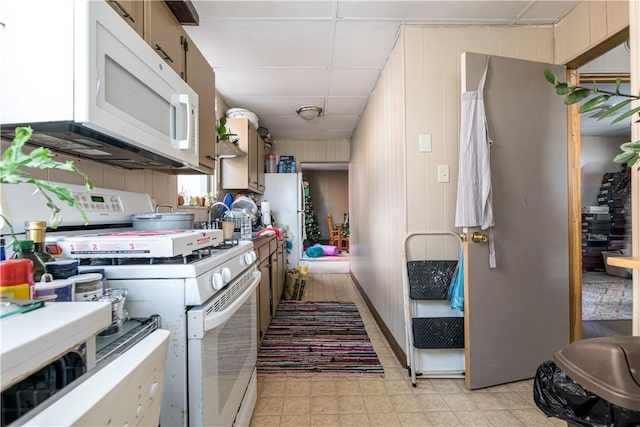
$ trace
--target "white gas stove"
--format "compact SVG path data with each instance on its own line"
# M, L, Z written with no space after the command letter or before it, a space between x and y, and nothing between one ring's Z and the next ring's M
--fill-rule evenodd
M77 200L88 200L84 208L89 217L91 227L88 231L78 213L62 205L64 221L58 230L47 230L47 247L59 248L58 256L80 259L79 273L101 272L104 278L103 287L127 289L125 308L131 318L144 318L159 316L161 328L170 332L160 420L162 426L237 425L248 425L255 403L257 391L255 365L257 357L257 287L262 276L256 265L257 256L250 241L222 241L222 230L197 230L133 231L130 215L153 211L150 198L146 194L99 189L86 193L82 187L65 184ZM8 212L14 225L29 220L48 218L48 212L35 209L27 188L17 195L8 187L9 192L2 195L3 199L13 198L17 201ZM229 347L237 350L229 353Z

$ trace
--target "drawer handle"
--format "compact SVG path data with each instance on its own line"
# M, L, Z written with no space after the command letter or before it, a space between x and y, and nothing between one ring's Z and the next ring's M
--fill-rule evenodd
M155 44L155 49L163 55L163 59L172 63L174 62L170 56L157 44Z
M126 19L129 19L132 23L136 23L134 19L127 11L122 5L120 5L118 1L112 0L110 2L116 5L118 9L122 12L122 17Z

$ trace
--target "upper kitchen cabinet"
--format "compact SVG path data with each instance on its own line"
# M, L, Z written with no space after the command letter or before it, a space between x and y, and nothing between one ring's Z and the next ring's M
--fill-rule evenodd
M189 42L187 54L186 80L190 87L198 93L199 107L199 153L200 169L207 174L212 174L214 169L215 161L215 145L216 137L215 114L215 75L213 70L196 45L187 40Z
M237 135L239 148L247 154L247 156L231 158L223 158L221 162L221 185L224 190L247 190L262 194L264 190L264 142L259 136L256 130L247 118L227 118L227 126L229 133Z
M141 36L143 36L143 19L144 11L143 2L138 0L107 0L107 2L137 33Z
M151 47L184 79L186 79L186 65L187 59L186 51L188 46L186 34L172 12L164 1L144 1L144 38Z

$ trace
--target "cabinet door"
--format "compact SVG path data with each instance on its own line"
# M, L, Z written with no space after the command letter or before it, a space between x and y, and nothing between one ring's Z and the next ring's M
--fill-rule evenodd
M174 16L164 1L145 1L145 24L144 37L147 43L185 80L186 57L185 50L185 45L186 36L184 32Z
M279 288L278 280L280 264L278 258L278 254L276 250L271 256L271 262L270 277L272 293L272 305L271 309L272 315L274 315L281 297L280 286Z
M259 157L259 142L263 144L262 139L258 136L257 132L246 118L227 118L227 127L230 133L237 135L239 148L247 154L246 156L233 158L223 158L221 164L221 185L224 190L249 190L257 193L262 194L264 190L264 182L259 188L259 180L264 180L264 175L263 170L258 171L258 161L260 156L264 163L264 151Z
M271 300L270 277L270 264L268 259L261 263L259 267L262 275L261 281L258 286L258 329L258 336L260 340L264 337L269 325L271 318Z
M142 38L143 34L143 1L135 0L107 0L107 3L139 34Z
M257 191L259 190L258 185L258 141L259 137L256 130L250 124L248 125L249 143L248 161L249 177L249 188Z
M241 150L248 154L246 156L233 158L224 158L221 162L221 185L224 190L245 190L250 188L250 182L248 165L249 151L250 147L248 133L248 128L249 124L247 119L239 118L228 118L227 123L228 133L235 134L238 139L238 145Z
M257 178L256 185L260 193L263 193L265 188L264 183L265 158L265 145L263 140L256 131L257 139Z
M186 73L186 80L190 87L197 92L199 101L199 159L200 165L209 169L213 172L215 161L215 139L216 135L215 122L215 76L214 71L200 51L188 38L189 48L186 55L188 59Z

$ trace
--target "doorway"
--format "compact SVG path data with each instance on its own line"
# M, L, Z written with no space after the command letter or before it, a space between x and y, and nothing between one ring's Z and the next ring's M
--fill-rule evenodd
M598 120L600 114L623 99L612 97L600 110L580 115L581 231L581 250L582 264L581 287L581 330L578 339L632 334L632 289L631 270L607 265L608 256L628 256L631 252L631 189L630 170L624 165L613 163L612 159L618 154L620 144L631 141L631 124L629 120L610 125L612 119ZM630 94L629 75L629 51L626 41L578 69L579 84L584 87L596 85L602 90L616 92L616 78L623 79L618 91Z
M302 260L309 263L309 271L315 273L349 273L349 254L347 249L339 247L332 251L334 245L330 240L328 221L328 213L332 216L334 227L344 231L345 218L348 218L349 206L348 181L348 163L301 163L304 182L308 182L309 198L313 208L313 214L317 221L317 227L319 231L319 236L315 241L307 240L308 245L318 243L329 248L319 256L308 256L306 250ZM318 255L312 251L312 255Z

